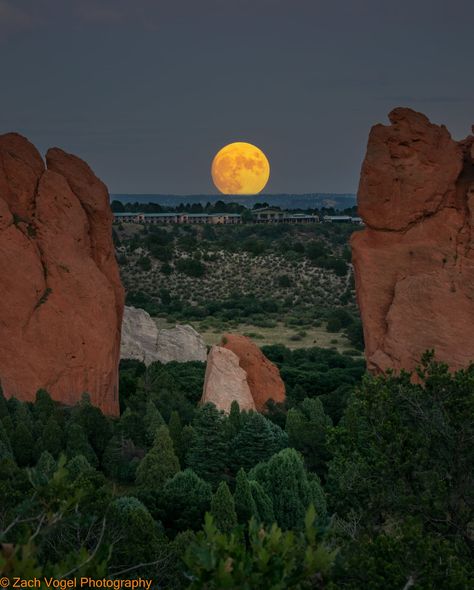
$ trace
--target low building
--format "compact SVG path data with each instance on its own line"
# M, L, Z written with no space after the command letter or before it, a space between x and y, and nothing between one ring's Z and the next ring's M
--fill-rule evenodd
M183 223L198 224L204 224L209 223L209 215L205 213L191 213L187 214L182 214L183 219Z
M143 215L143 223L148 224L175 224L184 222L181 219L182 215L175 213L148 213Z
M269 207L260 208L251 210L252 218L255 223L280 223L284 221L284 217L288 214L286 212L276 208Z
M240 214L232 213L212 213L214 214L209 214L208 219L209 217L209 223L214 224L240 224L242 221Z
M299 213L297 214L287 214L283 219L283 223L298 224L319 223L319 216L307 214Z
M144 214L142 213L128 212L113 212L113 223L139 223L143 222L143 218Z

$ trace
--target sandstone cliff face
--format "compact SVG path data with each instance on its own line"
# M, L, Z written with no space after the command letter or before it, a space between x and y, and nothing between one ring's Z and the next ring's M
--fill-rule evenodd
M400 108L390 112L390 126L376 125L371 131L362 170L358 196L359 213L366 223L367 228L352 235L352 247L357 296L363 321L368 369L374 372L383 372L390 368L412 370L425 350L434 348L438 359L447 362L452 369L464 367L474 360L474 333L472 329L474 308L474 136L460 142L454 141L445 127L432 124L425 116L412 110Z
M35 147L19 134L0 135L0 275L2 283L2 297L0 303L0 379L5 395L33 401L38 388L46 388L53 398L67 404L74 404L85 391L90 394L92 402L108 414L118 414L118 367L120 344L120 330L123 307L123 293L111 235L112 218L107 189L83 161L56 148L48 151L46 158L47 168Z
M166 363L174 361L181 362L197 361L206 362L207 348L200 334L190 325L177 325L173 328L167 329L158 329L154 320L145 310L126 306L122 326L121 351L121 359L137 359L148 365L156 361Z
M222 346L215 346L211 349L207 362L204 389L201 403L212 402L220 409L229 412L232 401L236 400L239 404L241 410L250 410L265 411L267 402L271 399L276 402L283 402L285 398L285 386L280 376L278 368L266 358L259 348L247 337L237 334L226 334L222 339ZM243 377L245 381L245 386L241 381Z
M248 382L257 411L263 411L267 402L271 399L275 402L279 403L285 401L285 387L278 369L272 362L267 359L258 346L254 344L250 338L239 334L224 334L222 346L232 351L238 356L240 367L244 369L247 374Z
M203 395L201 399L201 403L212 403L219 409L229 414L232 401L237 401L241 410L255 410L255 405L247 380L247 374L239 365L239 358L231 351L225 348L218 346L213 346L209 353L207 361Z

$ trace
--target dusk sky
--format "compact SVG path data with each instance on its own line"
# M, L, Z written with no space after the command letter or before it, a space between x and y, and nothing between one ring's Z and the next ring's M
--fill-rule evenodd
M224 144L239 140L254 143L266 153L272 169L266 193L355 192L370 126L387 120L386 115L394 106L408 106L424 112L435 122L446 124L456 139L468 135L474 122L473 32L474 4L471 0L419 0L391 2L380 0L68 0L0 0L0 132L17 131L25 135L43 151L56 145L85 159L108 185L111 192L191 194L216 192L209 173L212 157Z

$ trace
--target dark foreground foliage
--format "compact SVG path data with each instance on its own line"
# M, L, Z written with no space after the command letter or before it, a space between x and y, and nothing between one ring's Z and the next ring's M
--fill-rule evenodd
M291 351L271 346L265 352L279 364L290 394L286 406L270 405L268 415L240 412L236 403L227 417L209 405L198 407L204 371L202 363L143 365L137 362L121 363L121 419L111 420L90 404L87 397L71 409L53 402L46 391L39 391L34 404L0 397L0 571L1 575L70 577L153 578L155 588L250 589L274 590L315 588L385 590L411 588L418 590L472 588L474 523L474 367L453 374L426 354L414 384L409 375L362 378L357 362L332 352Z

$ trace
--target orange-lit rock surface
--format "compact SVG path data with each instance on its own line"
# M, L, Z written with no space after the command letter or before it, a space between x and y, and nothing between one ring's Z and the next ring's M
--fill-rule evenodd
M438 359L447 362L452 369L464 367L474 360L474 333L472 324L474 316L474 136L459 142L454 141L445 127L432 124L425 116L409 109L399 108L389 113L390 125L377 125L372 128L362 169L358 195L358 210L366 225L365 229L352 235L352 247L357 297L363 322L368 368L374 372L383 372L390 368L412 370L425 350L434 348Z
M236 354L239 359L239 365L247 374L247 378L251 393L257 410L264 411L267 401L272 400L277 403L284 402L285 398L285 387L280 375L278 368L270 361L265 356L259 348L254 344L250 338L239 334L225 334L222 340L222 347L230 350Z
M230 412L232 402L237 401L241 410L255 410L255 405L252 397L247 379L247 374L239 365L239 358L231 351L225 348L218 346L213 346L210 351L207 360L203 394L201 400L201 404L212 403L219 409L227 413Z
M15 396L22 400L33 400L39 387L47 389L53 398L65 404L74 404L85 391L90 394L92 402L108 414L118 414L118 367L120 344L120 329L123 310L123 294L111 236L112 219L107 188L94 174L85 162L56 148L49 150L46 156L47 168L35 147L19 134L0 135L0 280L2 284L0 304L0 381L6 396Z

